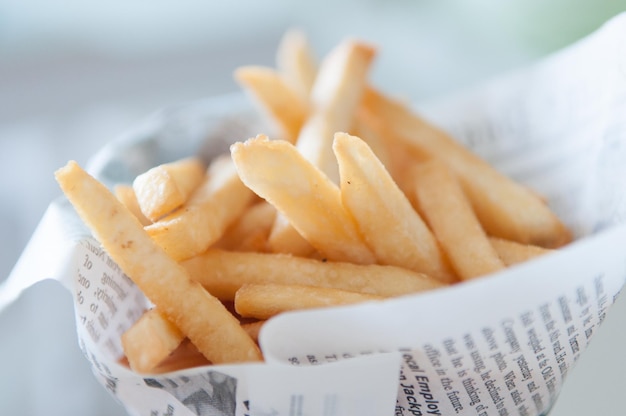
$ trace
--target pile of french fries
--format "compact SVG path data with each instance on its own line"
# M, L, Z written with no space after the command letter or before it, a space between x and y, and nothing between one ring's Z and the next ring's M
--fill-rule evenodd
M503 175L398 100L391 99L368 84L368 75L377 49L357 40L345 40L318 62L302 32L289 31L279 46L276 68L250 66L236 69L235 77L275 131L233 144L230 153L217 158L205 167L195 156L157 166L138 176L132 184L119 184L112 192L72 161L56 172L56 180L96 239L154 305L121 337L128 365L139 373L155 373L197 365L256 361L263 360L258 344L258 331L268 318L290 310L377 301L436 289L490 274L548 252L569 242L572 235L537 194Z

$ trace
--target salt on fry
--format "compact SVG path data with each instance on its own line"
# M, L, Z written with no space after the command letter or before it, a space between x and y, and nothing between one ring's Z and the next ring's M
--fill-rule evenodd
M105 186L87 173L73 160L55 172L56 180L78 214L110 256L160 311L171 322L187 336L209 361L215 363L257 361L263 359L257 346L241 327L237 319L227 311L220 301L211 295L198 283L191 279L184 268L174 260L148 236L143 227L133 214L125 208Z
M235 309L240 316L261 319L268 319L280 313L289 311L361 303L369 301L379 301L385 299L379 296L346 291L337 289L295 285L257 284L247 284L238 290L235 297Z
M441 288L447 285L432 277L395 266L375 265L361 265L344 262L335 262L271 253L233 252L215 249L209 249L204 253L181 263L192 278L202 284L210 293L224 301L232 301L237 290L246 283L257 283L294 284L332 288L387 297L398 296Z
M412 172L415 178L415 191L420 210L446 253L458 275L465 280L481 276L504 269L504 265L490 243L461 188L452 172L441 162L436 159L416 165Z
M214 160L209 167L205 180L195 191L184 206L145 228L148 233L173 259L178 261L186 259L204 251L211 245L219 240L229 226L236 221L253 199L253 194L240 180L236 170L229 157L223 156Z
M361 237L354 220L342 205L339 188L321 171L305 159L295 147L286 141L270 140L263 135L243 142L234 143L231 147L231 154L242 181L258 195L265 199L285 215L296 230L317 250L330 260L349 261L360 264L374 263L376 259Z
M435 238L427 226L368 145L360 138L343 133L336 133L333 149L337 157L340 174L341 197L345 207L355 219L360 230L367 244L373 251L379 263L403 267L432 276L446 283L451 283L457 280Z
M183 205L194 190L204 180L205 168L202 162L194 156L156 166L137 176L132 183L141 210L146 217L154 221Z

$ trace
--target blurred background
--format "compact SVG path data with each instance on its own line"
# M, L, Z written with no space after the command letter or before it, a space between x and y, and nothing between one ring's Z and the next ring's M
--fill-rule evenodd
M608 19L626 9L626 0L476 0L454 1L420 0L385 0L293 2L285 0L213 2L173 0L87 2L75 0L0 0L0 282L7 277L50 201L60 194L51 174L70 158L84 164L92 154L141 118L162 107L199 98L238 91L232 77L233 69L242 64L273 65L275 49L284 30L295 26L305 30L319 56L346 36L356 36L381 46L372 77L373 83L389 92L419 102L439 97L527 64L588 34ZM56 282L43 282L32 288L0 315L0 414L45 415L124 415L124 411L95 380L77 346L71 296ZM619 414L626 362L621 353L625 340L626 300L619 300L567 382L561 398L551 415Z

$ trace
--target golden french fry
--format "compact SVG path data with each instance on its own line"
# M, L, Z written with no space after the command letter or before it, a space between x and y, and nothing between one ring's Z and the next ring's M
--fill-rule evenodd
M446 133L427 122L401 103L386 97L372 88L368 88L363 97L362 105L369 108L370 114L375 114L384 120L404 143L417 151L442 160L458 177L483 227L488 234L510 240L552 248L561 246L571 240L571 234L545 203L527 188L511 180L454 140Z
M259 320L259 321L244 323L242 324L242 328L247 332L254 341L258 343L258 339L260 331L263 326L266 322L266 320Z
M180 261L202 252L219 239L230 225L236 221L253 199L253 194L240 180L231 159L227 156L223 156L214 160L209 167L205 181L197 188L183 207L145 228L148 233L173 259Z
M490 237L489 240L491 244L499 256L506 266L509 266L527 261L542 255L553 252L554 250L532 245L523 244L494 237Z
M209 365L212 363L207 360L189 340L185 339L170 355L150 371L150 374L159 374L171 372L189 368Z
M356 126L370 132L378 137L384 143L376 145L373 149L375 153L380 152L386 159L380 158L398 186L405 194L409 195L412 191L411 187L412 181L410 177L410 167L422 160L430 159L431 157L424 154L417 154L415 147L411 148L396 137L397 135L384 119L375 114L371 113L371 109L362 105L358 110L355 122ZM372 147L366 136L362 138ZM384 148L383 153L379 150L384 144Z
M301 97L308 99L311 90L316 78L317 70L317 65L316 60L306 37L302 31L295 29L291 29L286 32L280 42L277 53L276 58L277 67L279 71L294 88L300 93Z
M224 301L232 301L236 291L245 284L258 283L293 284L332 288L387 297L397 296L442 288L447 286L437 279L399 267L379 265L361 265L344 262L333 262L273 253L233 252L209 248L205 253L180 263L193 279L199 282L211 293Z
M455 177L445 164L437 160L432 160L415 166L412 173L415 177L415 191L420 210L449 258L454 268L460 277L465 280L477 277L498 271L505 267L490 243L460 185Z
M268 246L270 252L296 255L297 256L306 257L315 252L314 247L292 226L287 218L282 213L277 213L276 217L268 238Z
M389 140L378 131L371 126L364 111L357 110L350 133L362 139L372 150L376 156L385 167L388 172L392 174L394 167L394 161L392 158L392 152L389 147Z
M309 113L309 105L307 99L303 97L274 69L257 66L246 66L236 69L234 76L238 82L252 97L254 102L260 107L262 111L279 130L279 137L294 144Z
M402 267L432 276L446 283L451 283L458 280L449 265L435 238L420 216L366 143L358 137L337 132L333 148L339 165L341 193L342 200L346 208L354 218L367 244L374 252L379 263Z
M315 79L310 96L312 110L296 141L296 145L305 158L318 167L336 183L338 183L337 166L332 154L332 138L335 131L347 129L352 123L354 109L358 106L368 69L374 55L374 49L367 45L352 41L344 42L329 53L322 63L319 74L316 74L317 69L305 38L297 32L285 35L278 55L279 65L284 73L290 73L292 78L296 78L303 82L302 78ZM311 247L290 222L280 212L269 239L272 251L306 256L312 252ZM309 85L303 85L300 89L307 89Z
M55 172L57 182L81 218L109 255L169 321L176 325L212 363L255 361L263 359L257 346L241 327L237 319L227 311L220 301L211 295L197 282L191 279L185 269L173 259L148 236L143 227L133 214L125 208L105 186L87 173L73 160Z
M131 211L144 226L148 225L153 222L145 216L141 210L139 206L135 192L131 185L121 184L115 185L113 190L116 197L123 204Z
M369 68L375 54L374 47L355 41L348 40L343 42L333 49L322 61L312 89L310 98L312 107L311 113L302 128L296 142L298 149L304 157L328 176L333 182L338 183L338 169L332 150L332 144L335 131L348 131L352 125L355 111L358 107L365 87Z
M235 295L235 309L240 316L261 319L268 319L280 313L295 310L362 303L369 301L379 301L386 298L369 294L358 293L331 288L325 288L297 285L255 284L248 284L240 288Z
M127 330L123 334L121 338L123 350L128 360L131 369L140 373L145 373L149 372L168 357L180 344L186 336L154 307L144 313L141 318L137 321Z
M133 182L133 187L141 210L148 219L154 221L182 206L187 200L189 196L202 181L205 174L205 167L199 159L191 157L156 166L137 176Z
M362 264L374 263L376 259L364 242L353 219L343 206L338 186L333 183L317 168L303 157L294 146L285 141L270 140L263 136L258 136L245 142L238 142L231 146L231 154L242 181L257 194L268 201L287 217L295 229L316 249L330 260L347 261Z
M267 241L276 216L276 211L274 207L265 201L261 201L249 207L233 225L227 229L221 239L215 243L214 247L230 250L243 251L267 251Z

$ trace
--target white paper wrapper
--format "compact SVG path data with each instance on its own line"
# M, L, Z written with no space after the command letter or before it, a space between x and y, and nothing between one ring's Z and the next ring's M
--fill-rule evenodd
M58 279L73 292L80 346L99 380L134 415L428 415L546 415L556 399L566 377L602 321L626 280L626 15L620 15L590 37L532 67L435 104L424 106L419 110L507 174L537 190L575 233L578 241L555 253L491 276L446 289L382 303L285 314L270 320L259 338L267 363L205 367L150 377L137 375L117 363L121 356L120 335L140 316L148 301L99 247L64 200L54 201L0 294L0 309L35 281L47 278ZM128 181L153 165L196 153L208 158L227 150L228 144L264 131L243 97L235 96L198 102L159 113L108 146L93 159L87 169L108 185Z

